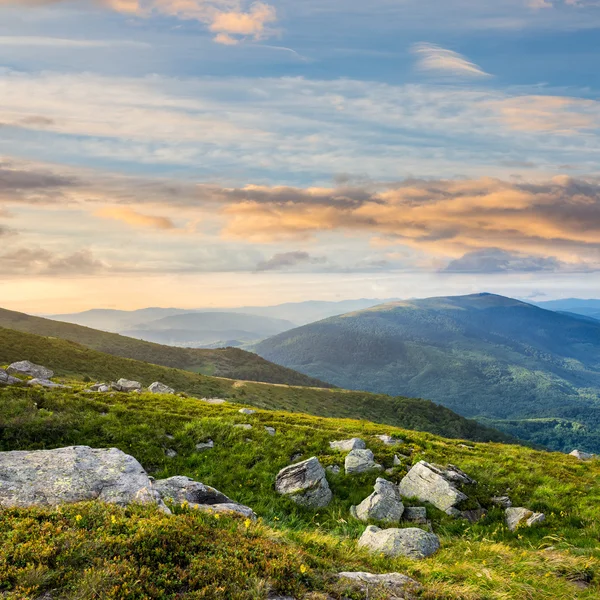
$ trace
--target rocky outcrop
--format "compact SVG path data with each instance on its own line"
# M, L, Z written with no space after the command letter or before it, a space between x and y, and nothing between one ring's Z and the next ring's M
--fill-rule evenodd
M373 595L372 592L381 592L385 593L385 598L389 600L411 600L422 587L418 582L405 575L398 573L374 574L363 572L342 572L337 575L341 579L356 584L357 590L365 594L367 598L380 596Z
M588 453L578 450L573 450L569 455L583 461L587 461L592 460L595 456L596 455Z
M353 450L360 449L366 449L366 445L365 441L359 438L350 438L352 439L333 441L329 442L330 448L336 450L343 452L349 452Z
M375 484L373 493L357 506L353 508L353 512L359 520L365 521L374 520L390 523L397 523L402 517L404 510L404 506L401 500L399 491L397 486L390 482L382 478L378 478Z
M141 391L142 387L141 383L134 381L121 378L117 382L112 384L112 388L117 391L127 393L137 391Z
M147 474L137 460L117 449L95 449L85 446L74 446L51 450L0 452L0 507L54 506L59 504L95 500L122 505L138 502L163 505Z
M356 474L379 470L383 470L383 466L375 462L373 452L368 449L354 449L346 456L345 463L345 470L346 474Z
M463 516L456 506L469 498L457 487L462 484L472 484L476 482L455 466L451 465L445 468L421 461L410 469L408 473L402 480L399 487L401 496L409 498L416 498L421 501L428 502L448 514L455 516Z
M168 394L170 395L175 394L175 390L172 388L162 383L157 381L152 383L148 388L149 393L162 394Z
M287 496L296 503L311 508L321 508L327 506L333 497L327 481L325 471L316 457L312 457L307 460L287 467L281 470L276 477L275 489L280 494Z
M46 367L32 363L32 362L26 360L24 361L15 362L10 365L7 370L9 374L28 376L43 380L48 380L54 376L54 372L50 369Z
M511 507L506 509L505 514L505 522L510 531L514 532L520 527L530 527L545 521L545 515L542 513L536 513L526 508L520 507Z
M361 547L366 548L372 552L391 557L404 556L416 559L423 559L435 553L440 547L439 538L434 534L418 528L395 529L380 529L374 526L368 526L357 544Z

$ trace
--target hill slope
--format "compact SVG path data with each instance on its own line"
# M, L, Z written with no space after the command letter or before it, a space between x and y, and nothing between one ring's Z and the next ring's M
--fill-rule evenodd
M573 457L501 444L465 444L459 441L358 421L315 418L307 415L262 411L250 416L238 414L239 404L216 406L180 397L145 394L88 395L73 381L73 390L0 389L0 451L51 448L73 445L116 447L132 455L157 479L182 474L213 486L255 510L261 519L257 524L202 513L183 506L172 506L175 515L168 517L149 508L135 507L124 509L94 502L57 508L0 510L0 593L8 599L35 599L40 597L130 599L266 600L274 592L301 600L382 600L390 594L351 592L334 577L339 571L400 572L417 579L423 586L421 600L547 600L554 599L591 600L600 594L600 563L598 505L600 498L600 462L581 463ZM453 519L430 506L426 509L435 533L441 537L442 550L423 561L369 554L355 545L366 525L351 517L350 508L371 493L377 473L354 476L327 474L334 498L329 507L315 511L301 508L275 493L273 483L278 470L288 465L293 455L318 457L323 465L343 464L344 456L330 449L328 441L358 436L366 440L379 463L391 468L395 451L405 457L386 477L396 484L418 460L456 465L478 480L475 496L490 511L486 518L475 524ZM491 496L508 493L515 504L546 513L545 523L510 533L503 522L503 510L492 507ZM403 445L391 449L376 438L377 434L389 434L403 438ZM215 441L213 449L197 453L195 443L209 439ZM233 427L243 422L254 426L248 431ZM268 435L263 426L275 427L275 436ZM404 499L409 507L421 503Z
M527 439L564 451L581 445L592 451L600 451L600 323L549 311L501 296L483 294L471 296L440 298L393 303L311 324L276 336L255 346L256 351L267 359L347 388L430 398L468 417L487 418L487 422Z
M111 381L123 377L139 381L146 386L158 380L180 391L200 397L231 399L263 408L297 411L323 416L363 419L442 435L484 441L510 441L509 436L459 416L448 409L423 400L407 398L391 398L387 396L333 389L298 387L276 384L268 384L211 377L101 353L64 340L48 338L0 328L0 365L26 359L50 367L59 375L81 378L85 375L98 380Z
M0 327L8 328L24 332L72 341L101 352L164 366L177 368L199 373L230 378L286 384L328 387L328 384L269 362L252 353L234 348L211 350L180 348L156 344L81 326L28 315L0 308Z

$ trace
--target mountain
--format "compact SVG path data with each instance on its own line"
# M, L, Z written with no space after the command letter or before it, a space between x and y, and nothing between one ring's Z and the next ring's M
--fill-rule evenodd
M235 341L235 345L240 345L247 342L260 340L284 331L294 328L294 323L285 320L241 313L214 312L204 313L187 313L168 316L157 320L144 323L133 329L127 329L120 332L124 335L157 343L177 346L194 347L214 346L220 342L226 340Z
M271 363L252 353L235 348L207 350L180 348L152 343L72 324L32 316L22 313L0 309L0 327L71 341L101 352L151 363L210 375L239 379L284 384L326 387L330 385L304 375Z
M158 380L179 391L199 397L224 398L263 408L278 410L299 411L321 416L363 419L453 437L485 441L515 441L515 439L496 430L467 419L429 401L407 398L391 398L387 396L333 389L262 383L201 375L187 371L101 353L70 341L25 333L11 329L0 328L0 366L25 359L51 368L59 375L80 379L84 376L102 381L115 381L122 377L142 382L146 385ZM238 368L239 373L252 372L248 369Z
M485 419L487 423L531 441L563 450L579 445L591 451L600 451L600 322L561 314L498 295L477 294L468 296L434 298L392 303L328 319L283 333L258 344L253 348L264 358L346 388L429 398L469 418Z
M380 600L394 598L430 600L591 600L599 597L598 499L600 495L600 461L579 462L575 457L506 444L465 442L361 420L320 418L304 414L261 410L250 416L238 413L242 405L231 402L217 406L189 398L151 394L86 394L80 379L61 380L72 388L50 390L0 386L0 452L59 448L72 445L119 449L138 460L145 471L157 480L181 475L215 488L233 500L251 507L258 514L259 522L194 509L189 503L170 503L171 516L144 504L124 507L94 501L30 508L3 508L0 512L0 587L7 600L44 598L130 600L154 599L261 600L268 598ZM477 524L453 518L425 502L403 498L406 507L425 506L430 529L440 538L441 550L429 559L391 558L356 547L367 524L353 517L350 509L371 494L378 473L344 474L344 454L330 448L329 441L361 437L374 453L376 462L391 470L384 477L395 485L420 461L456 466L478 481L464 491L489 511ZM274 481L280 469L314 455L323 466L342 466L341 473L326 472L333 499L327 507L315 510L299 506L275 491ZM418 594L351 585L336 575L341 572L402 573L418 581L422 588ZM510 533L504 523L505 515L491 498L508 494L514 504L546 514L545 522ZM402 439L400 446L386 446L377 436L384 434ZM197 450L197 442L214 441L211 449ZM85 369L85 363L65 364L67 370ZM404 520L395 527L420 527ZM241 424L251 424L251 430L234 427ZM104 357L108 362L126 360Z
M586 299L568 298L564 299L541 302L537 302L536 305L542 308L559 312L565 312L583 315L597 319L600 319L600 300L596 299Z

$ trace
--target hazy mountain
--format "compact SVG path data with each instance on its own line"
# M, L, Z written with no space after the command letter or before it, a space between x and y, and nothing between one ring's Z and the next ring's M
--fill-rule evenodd
M285 320L241 313L217 312L179 314L170 316L143 324L137 328L124 330L121 334L140 339L170 345L197 347L212 346L229 339L229 344L238 345L252 341L257 341L293 328L294 324Z
M598 319L600 319L600 300L596 299L588 299L566 298L568 299L563 299L534 303L539 307L554 311L571 313L583 315Z
M512 299L488 294L458 297L436 298L393 303L328 319L286 332L257 344L254 350L267 359L346 388L429 398L469 417L486 418L495 425L523 437L562 450L578 444L596 451L600 450L600 322L550 311Z

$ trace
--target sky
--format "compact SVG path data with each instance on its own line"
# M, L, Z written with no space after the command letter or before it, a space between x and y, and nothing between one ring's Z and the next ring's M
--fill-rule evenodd
M537 301L566 296L600 297L600 0L269 0L0 0L0 307L27 312L60 313L99 308L135 309L147 306L220 307L320 299L419 297L489 291Z

